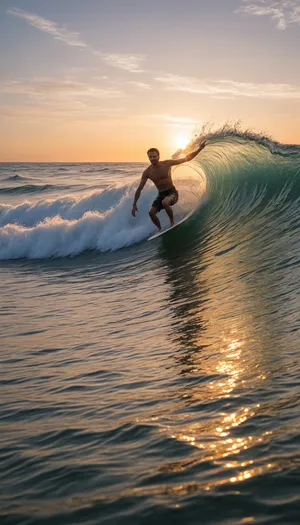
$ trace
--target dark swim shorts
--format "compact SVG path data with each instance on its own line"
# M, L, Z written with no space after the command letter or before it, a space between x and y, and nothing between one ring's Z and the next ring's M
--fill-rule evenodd
M170 201L170 205L172 206L177 203L178 199L178 192L175 187L175 185L167 190L161 191L158 194L158 195L152 204L152 207L156 208L158 212L162 210L163 208L162 202L165 197L171 197Z

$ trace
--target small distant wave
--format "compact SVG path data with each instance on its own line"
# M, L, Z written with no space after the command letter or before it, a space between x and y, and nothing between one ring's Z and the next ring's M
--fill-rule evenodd
M0 190L0 194L27 194L32 193L52 191L61 190L70 190L70 186L55 185L47 184L42 185L34 184L26 184L24 185L11 187L1 188Z
M19 182L25 181L29 180L29 177L25 177L20 175L12 175L3 179L4 182L14 181Z
M67 165L58 167L55 171L56 171L56 174L60 172L69 172L70 168L75 168L78 166L75 164L69 164Z

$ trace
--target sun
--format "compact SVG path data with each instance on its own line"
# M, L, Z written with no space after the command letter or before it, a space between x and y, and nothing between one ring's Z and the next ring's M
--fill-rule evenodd
M176 135L175 134L174 140L175 148L184 150L189 143L191 139L191 138L187 133L181 132Z

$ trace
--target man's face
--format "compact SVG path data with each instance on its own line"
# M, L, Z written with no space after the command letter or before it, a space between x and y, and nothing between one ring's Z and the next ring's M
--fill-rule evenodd
M152 165L157 165L159 161L159 154L158 156L157 152L150 152L148 155L148 157Z

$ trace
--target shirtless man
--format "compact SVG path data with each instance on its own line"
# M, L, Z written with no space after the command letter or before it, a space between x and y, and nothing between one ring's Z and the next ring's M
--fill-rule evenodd
M140 183L135 193L132 211L132 215L135 217L137 210L138 212L137 203L140 196L141 192L147 181L149 179L154 183L159 192L155 200L153 202L149 214L152 221L157 227L160 232L161 228L161 224L156 214L164 208L170 220L171 226L174 225L174 221L173 212L171 208L178 200L178 192L173 183L171 175L171 167L192 160L207 145L203 140L197 150L189 154L184 158L176 160L170 160L160 161L160 157L159 150L155 148L150 148L147 152L151 165L143 172Z

